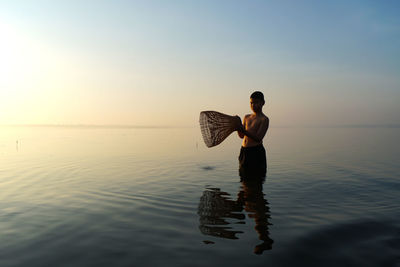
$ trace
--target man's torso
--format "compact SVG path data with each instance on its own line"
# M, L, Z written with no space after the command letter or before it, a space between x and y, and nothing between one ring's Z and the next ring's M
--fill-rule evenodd
M255 135L267 118L263 113L262 116L257 116L254 114L249 114L245 116L244 123L245 130ZM251 147L256 146L262 144L262 141L258 142L254 140L247 136L244 136L242 144L243 147Z

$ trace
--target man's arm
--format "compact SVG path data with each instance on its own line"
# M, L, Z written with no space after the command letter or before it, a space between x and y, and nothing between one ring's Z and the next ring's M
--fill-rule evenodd
M247 115L246 115L243 120L243 124L241 126L237 131L238 135L241 139L243 139L245 135L243 132L245 128L246 119Z

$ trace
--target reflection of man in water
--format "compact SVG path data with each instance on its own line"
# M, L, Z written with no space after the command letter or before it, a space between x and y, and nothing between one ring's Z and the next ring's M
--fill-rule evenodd
M264 199L263 188L264 177L242 177L242 185L241 190L238 195L237 203L245 209L248 214L249 218L253 218L256 224L255 229L258 234L259 239L264 242L258 245L254 249L254 253L261 254L264 250L268 250L272 249L273 240L269 236L269 232L268 228L270 224L268 221L270 217L270 213L267 200Z
M240 171L247 171L259 175L265 175L266 167L266 156L264 147L262 141L269 127L269 118L262 113L262 108L265 103L263 92L255 91L250 97L250 105L253 112L252 114L247 114L243 120L243 125L239 128L238 133L239 137L243 139L242 145L239 157ZM241 174L241 176L246 174Z

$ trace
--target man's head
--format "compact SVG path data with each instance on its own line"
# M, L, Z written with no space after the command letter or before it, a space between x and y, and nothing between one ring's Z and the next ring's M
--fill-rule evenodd
M264 97L263 93L259 91L256 91L252 93L250 97L250 104L251 108L255 113L263 111L262 110L262 108L265 103Z

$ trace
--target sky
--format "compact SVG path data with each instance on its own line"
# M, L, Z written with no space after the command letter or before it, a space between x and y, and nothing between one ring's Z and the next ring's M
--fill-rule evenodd
M200 110L214 110L242 117L251 111L249 107L249 95L256 90L262 91L266 99L264 113L268 115L273 126L400 125L400 1L270 1L204 0L200 1L182 0L178 1L76 0L8 0L0 0L0 124L83 124L157 126L197 126Z

